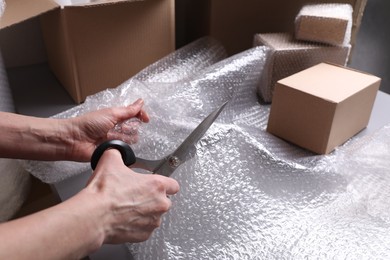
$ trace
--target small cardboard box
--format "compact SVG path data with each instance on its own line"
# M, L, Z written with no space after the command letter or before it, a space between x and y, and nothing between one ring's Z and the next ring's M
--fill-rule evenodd
M87 96L108 88L114 88L150 64L158 60L171 52L175 50L175 33L174 0L143 0L135 1L113 0L94 1L90 3L68 6L59 4L53 0L7 0L5 12L1 20L1 29L9 27L35 16L40 16L42 33L49 65L51 69L64 87L77 104L83 102Z
M341 45L350 44L353 8L348 4L338 4L332 3L330 4L325 4L307 5L302 8L298 14L295 21L295 39L302 40L331 44L332 45Z
M272 98L274 87L277 81L293 74L322 62L334 63L341 65L346 65L350 51L350 45L340 46L336 46L300 41L294 39L293 34L289 33L268 33L266 34L257 34L254 38L254 46L263 45L271 48L272 54L268 60L261 77L257 92L264 102L268 103L272 102Z
M252 47L253 40L253 36L258 33L287 32L294 33L295 19L300 10L304 5L309 4L324 3L324 0L296 0L292 1L282 0L247 0L243 1L231 0L187 0L187 4L184 10L186 14L180 18L184 33L182 42L188 42L201 36L205 35L209 35L220 41L226 48L230 55L243 51ZM365 5L367 0L338 0L333 2L350 4L353 8L353 19L351 45L353 45L360 25Z
M322 63L278 81L276 85L267 128L268 132L297 145L319 154L327 154L356 134L367 126L380 83L380 78L358 71L332 64Z

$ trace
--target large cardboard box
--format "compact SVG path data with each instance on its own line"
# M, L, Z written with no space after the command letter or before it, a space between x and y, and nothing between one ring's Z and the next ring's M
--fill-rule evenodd
M175 47L175 35L174 0L168 0L114 1L110 0L100 1L74 6L61 6L53 0L7 0L5 13L1 19L1 29L7 28L35 16L40 16L41 28L48 61L51 69L62 84L77 103L83 102L87 96L108 88L116 87L123 82L147 66L173 51Z
M327 154L356 134L367 126L380 83L380 78L342 66L325 63L321 63L278 81L275 87L274 95L267 127L267 131L279 137L297 145L319 154Z
M301 8L306 4L325 3L330 1L321 0L296 0L292 1L282 0L245 0L241 1L233 0L181 0L188 2L185 10L186 16L181 17L185 26L185 34L182 38L182 42L188 42L201 36L205 35L209 35L219 40L226 47L229 54L231 55L252 47L253 39L254 35L258 33L287 32L294 33L294 21ZM334 3L345 3L349 4L353 7L352 44L354 43L360 24L364 8L367 0L335 0Z

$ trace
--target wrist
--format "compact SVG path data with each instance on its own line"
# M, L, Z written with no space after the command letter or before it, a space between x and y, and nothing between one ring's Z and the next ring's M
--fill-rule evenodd
M30 126L28 130L23 131L23 132L25 143L35 144L30 148L35 150L37 151L27 151L33 155L31 159L56 160L66 160L72 140L70 135L70 131L67 126L65 120L59 119L50 119L37 119L40 120Z
M103 239L102 243L115 243L115 234L119 231L114 227L118 227L118 216L115 214L118 213L118 204L122 203L116 199L120 196L120 197L124 194L118 194L118 190L114 187L122 185L119 183L113 184L111 179L115 178L114 182L121 181L116 176L115 172L112 172L111 166L113 158L121 158L121 153L116 149L106 149L101 158L102 163L99 166L95 171L90 181L85 189L85 192L91 194L99 205L100 211L98 226L102 229Z
M80 221L84 221L84 225L79 225L85 227L84 233L85 235L87 254L91 253L99 249L103 244L105 240L106 234L107 212L109 212L109 207L103 196L86 188L69 200L74 200L74 207L80 207L79 212L83 212L81 214Z
M71 132L68 126L64 123L62 119L44 118L31 117L9 113L0 113L0 116L3 123L0 127L1 131L8 134L0 142L0 156L3 157L23 159L44 160L52 160L65 159L72 141L70 137Z

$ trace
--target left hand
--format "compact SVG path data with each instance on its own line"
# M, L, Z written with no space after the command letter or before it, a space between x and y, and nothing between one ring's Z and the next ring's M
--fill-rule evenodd
M114 139L119 139L131 144L137 142L138 138L138 134L137 130L140 122L149 122L149 115L142 109L144 102L141 98L130 105L125 107L117 107L107 108L87 113L78 117L71 118L71 129L72 149L70 150L69 159L77 161L89 161L91 156L97 145L98 145L104 141ZM128 134L120 133L113 131L114 125L132 118L140 119L129 124L133 131L128 131Z

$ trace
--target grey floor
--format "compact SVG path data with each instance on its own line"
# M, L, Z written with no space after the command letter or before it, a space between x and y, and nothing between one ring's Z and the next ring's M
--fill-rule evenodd
M357 38L355 47L353 50L349 66L375 75L382 79L380 90L389 94L390 94L390 26L389 28L390 20L390 0L367 0L367 4L363 15L362 22Z

